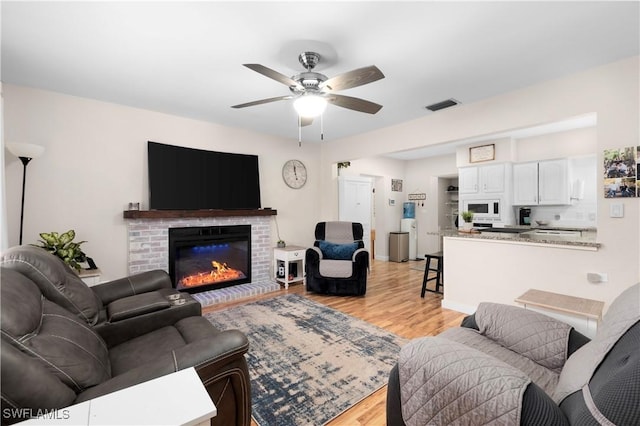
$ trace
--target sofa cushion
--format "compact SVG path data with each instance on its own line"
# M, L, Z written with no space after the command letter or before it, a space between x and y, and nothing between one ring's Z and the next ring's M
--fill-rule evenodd
M492 303L480 303L476 312L475 317L480 333L503 346L534 361L542 366L560 373L567 358L568 343L571 326L565 323L540 313L514 306Z
M43 298L37 286L27 278L16 272L3 270L1 288L3 301L10 299L11 303L3 303L1 316L3 339L38 362L47 370L76 392L95 385L111 377L111 371L106 344L87 324L74 315L58 305Z
M551 395L557 384L559 375L556 373L538 364L526 357L518 354L485 337L475 330L467 328L452 328L440 333L438 336L467 345L497 358L518 369L527 375L534 382L546 392Z
M336 244L325 241L319 241L319 247L322 252L324 259L341 260L351 260L354 252L358 249L358 244L354 242L355 243L340 244Z
M583 346L568 359L561 373L559 383L552 396L558 404L567 396L583 388L590 380L598 366L624 333L640 320L640 283L630 287L619 295L610 306L599 325L596 335L593 340Z
M319 262L319 272L323 277L336 278L348 278L352 276L353 272L353 262L349 261L339 260L328 260L324 259Z
M61 259L41 248L27 245L9 248L2 254L1 265L17 271L26 276L37 285L45 297L80 317L87 323L93 325L97 322L101 304L91 289Z

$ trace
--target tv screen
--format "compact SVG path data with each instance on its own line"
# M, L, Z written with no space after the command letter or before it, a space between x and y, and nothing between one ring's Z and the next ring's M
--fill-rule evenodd
M148 141L148 169L149 173L150 209L163 210L230 209L257 209L261 207L258 156L204 150L175 146Z

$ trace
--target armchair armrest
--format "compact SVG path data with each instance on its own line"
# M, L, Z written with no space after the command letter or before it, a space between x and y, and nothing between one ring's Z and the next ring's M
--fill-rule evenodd
M500 345L528 358L542 366L557 372L561 370L568 356L569 338L571 326L565 323L540 313L514 306L491 303L480 303L474 317L480 333L500 344Z
M127 277L100 284L91 288L104 305L108 305L112 301L137 294L149 292L173 287L169 275L164 271L158 270L144 272Z

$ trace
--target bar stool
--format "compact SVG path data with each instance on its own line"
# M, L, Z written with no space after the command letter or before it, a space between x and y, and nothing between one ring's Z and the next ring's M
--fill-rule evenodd
M444 293L442 291L444 278L443 267L443 252L438 252L434 253L425 255L426 261L426 265L423 280L422 286L421 297L424 298L426 291L442 294ZM436 280L435 290L431 290L427 288L427 283L432 280ZM433 259L437 260L437 266L434 268L431 267L431 262ZM435 277L428 277L430 271L436 272Z

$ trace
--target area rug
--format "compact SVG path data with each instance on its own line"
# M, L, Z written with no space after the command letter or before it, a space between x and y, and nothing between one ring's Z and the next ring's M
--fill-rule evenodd
M207 314L206 318L219 329L239 329L248 336L250 346L247 358L251 380L252 412L255 421L262 426L323 425L386 384L390 370L397 360L400 348L407 340L364 321L327 307L299 295L291 294L263 300Z

